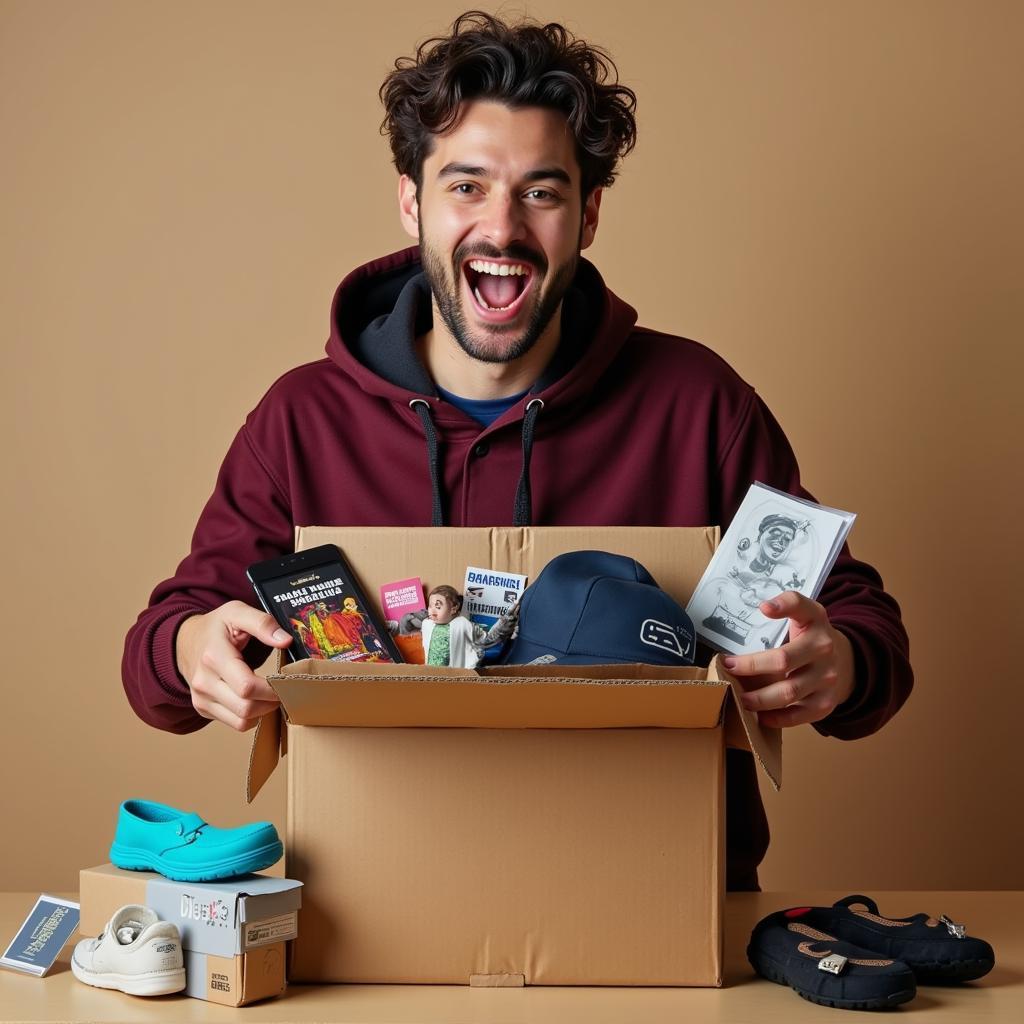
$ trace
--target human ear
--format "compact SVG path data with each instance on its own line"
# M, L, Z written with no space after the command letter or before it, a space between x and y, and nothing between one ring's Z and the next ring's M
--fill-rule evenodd
M597 187L590 194L585 201L581 229L580 250L588 248L594 240L598 224L600 205L603 192L603 188Z
M398 198L401 224L408 235L419 240L419 219L418 194L415 182L408 175L402 174L399 179L398 188Z

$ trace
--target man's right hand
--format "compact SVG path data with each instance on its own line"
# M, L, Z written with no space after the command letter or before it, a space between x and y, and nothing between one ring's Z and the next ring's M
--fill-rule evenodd
M280 701L265 680L253 673L242 657L241 652L252 637L271 647L284 648L291 643L291 636L279 626L272 616L240 601L230 601L208 613L190 617L180 624L176 641L176 658L178 669L189 684L193 706L202 717L219 721L240 732L247 731L256 725L260 717L277 709Z

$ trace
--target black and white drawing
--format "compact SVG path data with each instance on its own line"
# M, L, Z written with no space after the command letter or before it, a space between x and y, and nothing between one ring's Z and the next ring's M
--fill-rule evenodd
M817 596L851 528L855 515L797 498L757 482L751 486L686 608L703 642L716 649L737 655L780 646L788 630L788 620L769 619L760 612L759 604L791 589L812 598Z

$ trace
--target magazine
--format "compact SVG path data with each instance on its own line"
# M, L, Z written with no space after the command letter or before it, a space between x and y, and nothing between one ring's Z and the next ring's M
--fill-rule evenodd
M386 622L386 626L404 661L411 664L423 664L425 659L420 629L426 614L426 604L422 582L419 576L382 585L380 589L381 604Z
M527 588L527 576L511 572L499 572L491 569L469 566L466 571L462 612L470 621L488 631L505 615L513 610ZM503 646L496 645L492 648L484 651L483 657L488 660L496 660L500 655Z
M415 577L382 585L380 589L381 603L388 630L393 634L400 631L405 616L414 616L419 612L421 620L426 606L422 583L419 577Z

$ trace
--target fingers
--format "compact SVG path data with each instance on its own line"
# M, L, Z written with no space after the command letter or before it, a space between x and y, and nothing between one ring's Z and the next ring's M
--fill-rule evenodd
M832 640L824 630L816 633L806 633L778 648L723 659L722 664L735 676L767 676L781 678L815 661L828 658L832 652Z
M822 693L829 694L834 689L837 675L833 666L821 667L794 673L778 681L770 683L758 689L745 692L740 699L748 710L763 712L780 710L801 702L805 702Z
M198 690L193 693L193 705L201 716L208 719L218 721L239 732L251 730L263 716L276 710L280 705L276 702L238 702L229 688L223 690L224 684L220 681L211 681L211 689L215 692L219 692L219 699L207 699ZM231 709L233 703L243 714L237 713Z
M827 622L827 612L823 605L795 591L786 591L771 599L761 603L759 609L766 617L774 619L789 618L793 624L802 627L808 627L820 622Z
M834 709L834 703L826 700L822 701L810 699L781 709L760 712L758 716L759 722L763 725L771 727L782 728L811 723L822 720Z
M270 614L239 601L233 601L223 606L225 622L229 629L252 636L269 646L280 648L288 646L292 639L291 635L279 626L275 619Z
M276 709L280 701L267 682L252 671L242 658L239 650L225 632L213 631L207 638L198 668L190 684L193 705L199 714L206 718L219 721L238 731L245 731L252 728L262 716Z
M739 681L743 689L740 699L746 709L756 712L762 724L775 727L787 727L819 721L826 717L849 697L854 687L854 655L849 639L830 625L826 608L794 591L788 591L760 605L762 613L771 618L790 618L790 640L778 648L752 654L723 658L722 663Z
M816 662L783 678L768 682L756 689L747 690L739 697L745 708L758 714L759 721L762 725L782 728L819 721L829 715L842 701L843 690L838 686L839 676L833 657L821 662Z
M731 670L738 678L744 690L740 698L746 709L757 713L762 725L777 727L786 727L818 721L829 715L842 700L833 635L829 630L813 629L780 648L734 659L739 664ZM754 668L755 672L744 677L739 674Z
M205 660L191 685L193 704L199 714L206 718L219 721L238 731L246 731L254 726L262 716L279 708L279 701L267 683L249 671L247 666L239 659L240 669L235 666L215 668ZM221 672L225 673L231 678L225 679Z
M747 692L752 692L785 678L784 674L774 673L776 674L768 674L749 676L740 676L737 680L743 690Z
M277 701L276 695L265 679L258 676L251 670L235 647L225 640L218 640L214 638L209 644L200 659L202 666L211 671L214 677L224 682L240 700Z
M262 712L244 718L231 712L226 705L215 703L204 705L199 700L194 700L194 706L202 717L219 722L238 732L245 732L250 730L258 724L260 718L276 709L278 704L267 704Z
M219 721L238 731L250 730L260 718L279 707L279 700L267 682L252 672L240 653L252 636L271 647L282 648L291 642L291 636L277 624L273 617L240 601L231 601L205 614L191 617L181 624L176 641L176 658L179 669L188 681L193 704L198 714L207 719Z
M218 660L226 661L232 657L229 648L233 649L235 658L239 661L238 651L245 647L251 637L255 637L268 646L279 648L287 647L293 638L279 627L273 617L240 601L230 601L207 613L195 615L183 620L179 627L175 642L175 658L178 669L191 686L207 653L211 651L216 652Z

